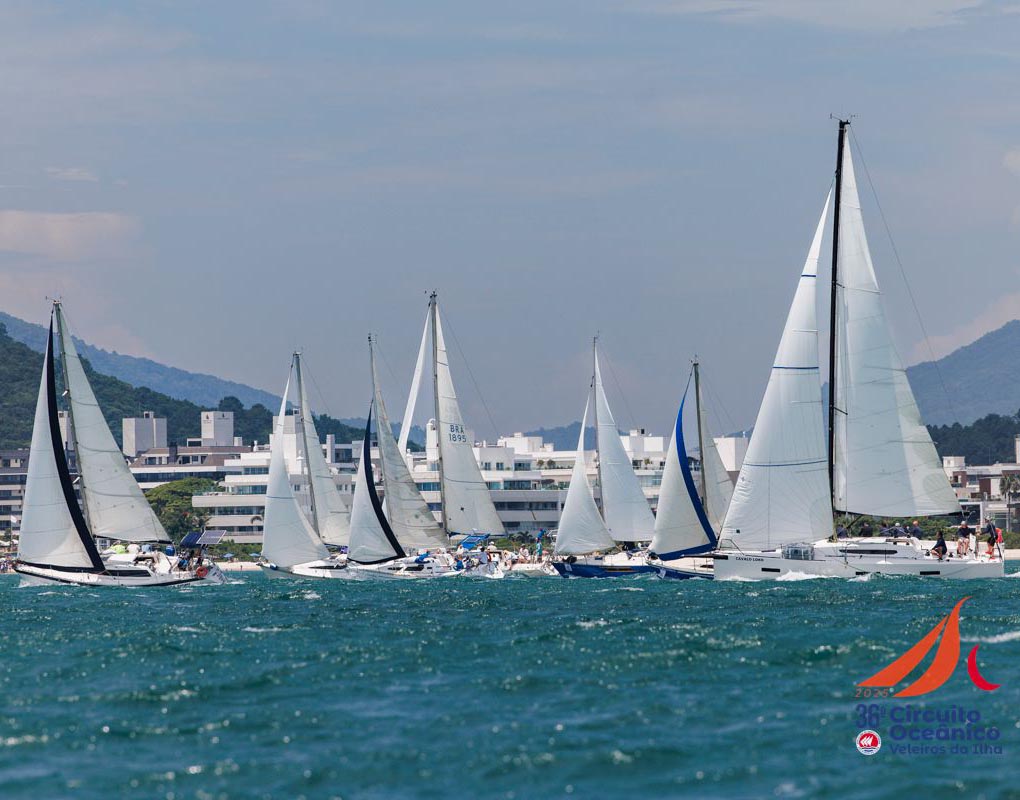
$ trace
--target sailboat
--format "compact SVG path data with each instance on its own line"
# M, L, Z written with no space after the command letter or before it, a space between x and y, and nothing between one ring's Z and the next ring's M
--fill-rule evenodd
M851 577L878 574L957 578L1002 577L1003 560L981 556L939 558L910 535L834 538L832 514L900 519L961 513L961 509L921 417L902 364L894 348L866 238L848 136L849 122L840 120L835 179L830 314L828 431L823 422L816 313L817 267L830 197L826 200L792 304L759 413L721 534L720 549L713 553L715 578L771 579L790 574Z
M220 569L198 549L190 558L179 558L150 545L171 545L171 541L128 468L108 426L88 380L65 319L59 300L52 307L31 444L17 559L13 568L22 575L22 585L59 583L95 586L141 587L175 585L202 581L221 583L226 581ZM59 422L54 346L54 332L57 338L68 408L68 437L78 465L78 479L72 479ZM127 544L100 552L96 538ZM79 506L76 487L84 501Z
M618 577L654 572L655 568L647 564L644 556L630 550L636 543L652 539L655 525L654 518L623 445L604 390L598 358L596 338L593 342L593 374L580 432L577 454L556 537L554 568L562 577ZM602 506L600 512L588 483L585 459L584 438L589 408L593 409L596 434L597 470ZM618 546L624 547L623 551L605 554Z
M377 377L373 341L369 336L369 345L373 390L353 499L348 557L352 572L366 578L407 579L457 576L463 573L447 550L449 539L434 517L413 479L392 431ZM371 436L374 411L385 505L378 496L371 456Z
M329 552L326 543L341 546L347 543L349 535L349 516L323 457L303 381L300 353L294 353L270 449L270 463L263 529L262 570L271 577L336 578L350 577L346 569L348 560L341 554ZM291 481L285 455L285 432L286 413L292 375L297 379L300 406L295 419L295 427L303 447L302 469L307 479L310 494L311 520L301 509Z
M733 491L733 484L721 460L706 419L702 399L699 362L695 360L677 415L663 472L655 524L655 534L649 549L648 562L656 567L659 577L672 579L711 578L713 574L713 560L707 555L718 547L718 537ZM690 466L683 429L684 410L693 378L699 452L701 465L697 482Z

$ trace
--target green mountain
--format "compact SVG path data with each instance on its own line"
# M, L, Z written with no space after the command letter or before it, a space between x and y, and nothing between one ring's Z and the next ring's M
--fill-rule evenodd
M149 388L173 398L191 401L207 409L214 409L222 397L235 397L249 407L257 404L277 409L281 398L263 390L210 375L190 372L162 364L149 359L126 355L92 346L75 337L75 342L80 354L89 361L97 371L117 378L133 386ZM10 337L40 353L44 352L47 327L27 322L0 311L0 324L5 326Z
M118 378L102 374L93 369L88 359L82 358L92 386L116 439L120 444L122 431L121 418L138 416L148 409L167 419L168 437L170 444L184 445L187 438L200 436L200 412L212 405L218 409L234 412L235 435L243 437L245 444L267 441L271 430L273 412L258 402L247 409L237 397L227 395L214 404L199 405L187 400L179 400L147 387L136 387ZM0 395L0 448L27 447L30 443L43 359L41 353L9 336L4 325L0 322L0 386L4 387ZM331 433L341 442L349 442L363 437L363 431L325 415L314 418L321 437Z

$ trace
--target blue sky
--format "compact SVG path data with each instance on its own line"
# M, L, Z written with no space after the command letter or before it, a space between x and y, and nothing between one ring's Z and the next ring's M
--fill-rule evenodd
M504 431L579 419L590 369L589 338L600 330L611 368L610 394L620 423L666 431L696 351L718 405L716 428L742 428L753 421L784 318L834 165L835 126L829 113L853 113L855 131L936 355L1020 315L1020 5L961 1L832 3L803 0L679 0L487 3L438 1L433 3L3 3L0 21L0 307L25 319L45 321L47 295L61 294L77 334L96 344L280 391L292 348L302 347L322 393L316 404L338 416L363 414L368 397L366 333L379 335L390 406L401 408L431 287L440 291L465 410L481 437L495 434L460 357L465 357L497 426ZM905 361L924 360L929 352L866 182L864 204L876 264Z

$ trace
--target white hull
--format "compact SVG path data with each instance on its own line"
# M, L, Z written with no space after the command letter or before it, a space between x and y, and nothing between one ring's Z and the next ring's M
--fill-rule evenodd
M941 561L921 546L919 540L909 537L892 538L857 538L833 541L824 540L811 545L795 545L773 551L750 551L722 550L713 554L715 580L770 580L801 576L855 578L872 574L960 579L998 578L1004 576L1004 563L1000 558L990 559L985 556L961 558L951 555Z
M555 570L548 562L534 563L523 563L519 562L512 565L508 575L524 576L527 577L537 577L558 576Z
M335 579L344 580L359 579L360 575L352 572L347 563L334 560L320 560L283 568L272 564L263 563L259 565L264 575L270 578L299 579L311 578L316 579Z
M413 558L406 558L378 564L365 565L361 564L351 564L348 569L359 578L371 580L408 580L458 577L465 574L465 570L458 570L430 559L423 562L418 562Z
M656 568L656 573L660 578L678 579L691 578L714 579L714 559L709 557L685 557L666 561L656 559L647 561L649 565Z
M136 565L129 567L107 563L111 573L72 572L52 567L38 566L17 562L14 569L21 577L21 586L33 586L63 584L97 587L117 587L126 588L172 586L193 583L220 584L227 582L225 575L215 564L206 563L200 569L159 571L149 567Z

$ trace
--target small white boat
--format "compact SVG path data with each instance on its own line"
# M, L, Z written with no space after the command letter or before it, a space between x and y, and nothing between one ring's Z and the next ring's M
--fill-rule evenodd
M513 563L508 575L512 576L531 577L538 577L557 576L558 573L549 561L531 562L526 562L518 561Z
M170 556L158 547L172 543L127 466L107 424L90 385L65 320L60 302L53 303L32 438L17 559L13 565L25 585L61 583L92 586L143 587L225 582L224 575L199 545L189 557ZM69 443L77 458L79 478L71 478L58 417L54 339L55 324L68 406ZM99 552L95 537L126 543L126 548ZM76 494L76 485L83 501L80 506Z

